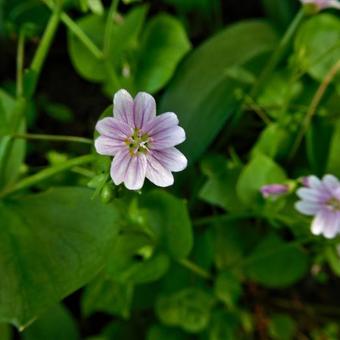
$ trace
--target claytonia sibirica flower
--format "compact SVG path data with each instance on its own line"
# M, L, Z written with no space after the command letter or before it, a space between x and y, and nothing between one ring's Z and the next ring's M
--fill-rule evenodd
M303 5L310 5L315 7L317 11L323 10L324 9L331 8L340 9L340 2L337 0L299 0L301 1Z
M127 189L134 190L140 190L144 183L145 177L158 186L164 187L172 185L174 181L172 172L182 171L187 165L187 160L183 154L174 147L185 140L185 131L178 124L178 119L175 113L169 112L156 116L156 104L154 98L147 93L141 92L133 99L127 91L122 89L114 95L114 102L113 117L107 117L97 122L96 129L101 135L95 141L96 152L103 155L114 156L110 171L113 182L117 185L124 183Z
M297 210L303 214L314 216L312 224L312 233L316 235L322 234L328 238L334 238L340 231L340 182L334 175L325 175L321 180L314 176L308 176L308 187L298 189L297 194L301 200L297 202L295 206Z
M289 186L284 184L268 184L270 185L265 185L261 187L260 191L264 199L265 198L266 199L270 197L275 199L282 195L287 193L289 190Z

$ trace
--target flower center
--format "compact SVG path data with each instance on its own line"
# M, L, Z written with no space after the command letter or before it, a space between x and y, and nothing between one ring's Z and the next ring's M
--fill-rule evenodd
M148 149L149 145L149 138L148 134L144 133L144 132L137 128L135 128L133 134L126 139L125 142L129 149L131 156L135 156L139 153L146 153L150 150Z
M335 198L331 198L327 203L328 206L334 210L339 211L340 211L340 202L339 200Z

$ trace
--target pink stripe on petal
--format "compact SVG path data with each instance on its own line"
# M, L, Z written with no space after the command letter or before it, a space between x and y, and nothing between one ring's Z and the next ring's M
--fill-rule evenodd
M333 193L336 189L340 187L340 184L338 180L335 176L331 175L325 175L322 180L323 183L327 190L331 193Z
M124 142L110 138L110 137L103 136L99 136L95 141L95 148L97 152L98 153L102 155L111 156L113 156L123 148L124 148Z
M127 189L132 190L137 190L141 189L144 183L146 173L147 163L146 156L143 154L138 154L137 156L133 156L130 161L125 174L124 183Z
M186 137L184 129L178 126L175 126L168 129L162 131L152 136L150 144L150 148L154 150L160 150L170 148L180 144L185 141Z
M100 134L120 140L124 140L133 133L133 129L131 128L124 122L115 118L107 117L99 121L96 125L96 129Z
M151 151L153 156L166 168L171 171L176 172L182 171L183 170L187 167L187 163L188 163L186 158L180 151L173 147L171 147L173 148L165 149L158 151L157 150Z
M134 119L135 127L143 129L143 128L150 120L155 118L156 116L156 104L155 100L150 94L143 92L139 92L135 98L134 101Z
M126 123L130 126L134 126L133 114L134 104L133 98L131 96L126 90L122 89L117 92L114 96L114 101L113 99L114 106L113 110L114 114L114 117L125 122Z
M159 133L172 127L177 126L179 122L176 114L171 112L167 112L157 116L146 124L145 124L144 128L144 132L148 133L151 137L155 134Z
M174 183L174 179L172 174L170 170L166 169L159 161L150 154L148 154L147 159L148 164L147 165L146 173L146 177L153 183L158 186L162 187L166 187L171 185Z
M304 200L317 203L321 203L330 198L330 195L326 192L318 190L307 188L301 188L297 190L297 196Z
M113 181L115 185L119 185L120 184L124 181L126 174L131 158L131 156L128 150L129 149L124 149L116 154L111 164L110 174Z

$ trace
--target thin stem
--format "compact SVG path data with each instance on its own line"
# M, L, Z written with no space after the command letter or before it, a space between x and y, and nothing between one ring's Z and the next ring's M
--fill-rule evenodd
M50 141L63 142L72 142L76 143L93 144L92 140L87 138L75 136L57 135L38 134L34 134L25 133L21 134L15 134L10 137L21 139L42 140Z
M7 196L21 190L26 189L30 187L55 175L56 174L77 166L92 162L96 157L93 155L84 155L86 156L81 156L64 162L60 164L47 168L31 176L25 178L0 193L0 198Z
M327 89L331 82L340 70L340 61L338 61L331 69L327 74L317 90L312 100L308 110L304 119L302 123L302 126L296 139L289 156L289 160L293 159L303 139L303 138L309 127L320 103Z
M70 30L88 49L95 57L99 59L103 59L104 58L104 54L103 53L93 42L76 23L72 20L70 16L63 12L61 15L61 19L63 22Z
M17 53L17 83L16 94L18 98L23 96L23 78L24 58L24 54L25 38L25 34L23 30L21 30L19 34L18 44Z
M259 94L262 90L268 79L279 63L286 52L297 30L305 16L305 12L302 8L297 14L285 33L271 57L265 67L260 74L257 80L249 94L250 97L256 99ZM232 122L232 126L236 126L241 118L243 113L245 103L245 99L244 99L235 114Z
M37 50L35 54L31 65L31 69L36 72L37 80L39 76L44 63L46 58L54 36L56 32L60 19L61 9L61 5L57 5L54 9L44 33L40 43Z
M61 14L61 20L68 28L88 49L95 57L99 59L103 59L104 56L103 53L94 43L84 32L77 24L67 13L63 12ZM43 0L46 5L51 9L53 10L54 7L52 3L48 0Z
M199 276L205 279L209 280L213 279L212 275L207 271L196 264L187 259L182 259L177 262L194 273Z

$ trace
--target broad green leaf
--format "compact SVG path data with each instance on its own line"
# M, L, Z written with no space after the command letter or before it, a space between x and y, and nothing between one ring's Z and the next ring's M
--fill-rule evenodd
M199 197L210 204L218 206L228 211L239 211L244 209L236 193L235 183L236 183L241 171L241 167L233 164L222 157L216 156L213 156L202 162L202 172L209 177L199 193Z
M17 178L19 174L21 166L24 160L26 151L26 141L22 139L12 139L8 136L1 137L0 133L0 188L12 184ZM16 100L5 92L0 89L0 115L4 119L5 130L5 134L20 133L25 132L26 126L25 120L22 117L25 111L26 103L21 100Z
M295 320L289 315L287 314L276 314L271 317L269 324L269 333L272 339L285 340L290 340L295 338L295 334L297 329L297 325Z
M156 324L151 327L148 331L146 338L148 340L188 340L189 338L184 332L178 329L163 326L163 325Z
M214 288L215 294L219 300L226 304L227 308L232 308L236 304L242 293L241 283L234 273L228 271L224 271L219 273L216 279Z
M331 68L340 60L340 19L337 17L326 13L325 13L312 17L302 25L295 39L295 58L301 69L306 71L314 78L319 81L322 81Z
M338 120L335 125L335 127L330 146L328 162L327 166L327 170L328 172L333 174L338 177L340 177L340 159L339 155L340 135L340 120Z
M11 199L0 203L0 271L3 278L0 283L0 321L10 322L18 327L23 327L33 320L46 309L91 280L104 264L118 230L118 213L114 205L104 205L96 200L90 201L92 191L81 188L71 187L54 189L44 193Z
M254 156L259 153L267 156L273 159L283 159L289 153L293 140L294 134L286 128L281 127L278 123L271 123L263 130L258 139L252 150L252 155Z
M236 189L239 197L242 202L249 207L254 207L254 204L260 203L260 196L259 191L262 186L268 184L285 182L286 178L284 170L270 158L262 154L256 154L245 167L242 172L237 182Z
M153 93L157 91L161 88L169 81L173 74L178 63L189 50L191 46L190 42L182 25L178 20L168 15L162 14L153 18L148 24L143 35L140 50L139 60L136 69L135 81L137 89Z
M0 339L5 340L12 340L12 332L11 325L6 323L1 323L0 326Z
M187 257L192 249L193 241L192 228L190 218L187 209L185 201L177 198L166 192L161 190L154 190L144 196L140 203L141 208L146 210L146 220L148 225L156 236L157 241L162 249L169 253L170 256L176 259L181 259Z
M163 324L170 326L178 326L190 333L196 333L200 332L206 328L209 322L211 308L213 307L214 301L213 297L205 291L194 287L180 291L169 296L160 296L156 303L156 313Z
M308 271L308 255L296 245L292 245L284 241L274 234L271 234L262 240L257 246L248 259L248 263L245 268L249 278L267 287L274 288L281 288L289 286L300 280Z
M329 155L330 145L332 141L332 137L334 130L334 124L321 117L315 117L312 124L309 128L306 135L306 151L311 170L313 174L320 176L324 175L327 165L327 160L329 159ZM337 144L337 152L339 152L339 147Z
M22 340L58 340L63 339L72 340L76 340L80 338L80 335L77 329L77 326L70 313L64 306L58 304L49 309L22 333Z
M133 295L134 288L132 284L126 283L122 283L106 278L102 275L99 275L89 284L85 288L82 298L81 303L83 314L87 317L93 313L98 311L120 316L127 318L130 316L130 311Z
M209 327L208 332L209 337L207 338L210 340L232 340L237 339L236 335L236 331L240 323L236 315L219 309L219 310L214 311Z
M181 125L187 133L187 139L182 148L190 162L197 160L210 144L238 106L239 100L235 94L235 90L245 86L242 81L238 83L228 77L228 71L231 67L243 66L273 48L277 41L276 36L271 26L261 21L248 21L235 24L225 29L198 47L182 64L179 68L174 79L171 83L164 96L161 105L161 112L172 111L177 113Z
M109 52L108 61L109 66L117 71L122 65L122 60L123 54L137 38L143 24L147 10L147 6L141 6L130 11L124 19L122 23L113 25L110 45L111 47ZM100 82L106 81L108 77L107 63L95 57L79 39L70 31L68 33L68 48L70 57L73 65L79 74L89 81ZM102 50L104 46L104 41L106 16L100 16L92 14L82 18L77 21L78 26L82 29L99 49Z

